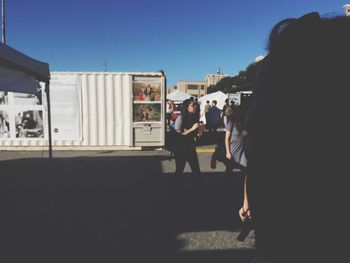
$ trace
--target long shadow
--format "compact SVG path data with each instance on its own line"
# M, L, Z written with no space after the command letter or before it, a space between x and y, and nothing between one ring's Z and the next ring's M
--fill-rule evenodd
M224 141L225 131L221 130L219 130L215 133L211 133L207 131L204 132L202 136L198 139L197 144L197 146L216 145ZM170 132L167 132L165 137L166 143L171 144L171 142L170 142L173 138L170 134Z
M224 141L225 131L220 130L215 133L209 133L208 131L204 132L202 136L198 141L198 146L210 145L214 145Z
M250 262L253 253L251 249L218 249L186 250L186 243L178 237L181 233L225 230L234 231L241 227L236 212L241 202L242 176L227 176L222 173L204 173L198 178L186 174L182 177L175 177L171 174L162 173L161 161L167 156L123 156L121 157L84 157L55 159L49 164L47 160L39 159L24 159L4 161L0 162L1 168L0 184L2 215L0 221L1 240L3 253L0 258L6 258L6 262L23 262L23 260L37 262L220 262ZM50 195L50 175L54 175L53 187ZM50 197L54 204L54 210L47 210L50 206ZM54 214L54 225L51 219Z

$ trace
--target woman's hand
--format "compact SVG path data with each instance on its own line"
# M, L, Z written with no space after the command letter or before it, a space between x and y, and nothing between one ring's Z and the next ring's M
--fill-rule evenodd
M226 152L226 158L229 160L231 160L232 156L230 152Z
M194 131L198 128L199 124L198 123L194 123L191 129L191 131Z
M245 222L251 219L251 212L249 207L250 206L246 204L242 204L244 205L240 208L239 213L240 219L243 221L241 222Z
M199 123L198 130L198 137L202 136L204 132L205 126L203 123Z

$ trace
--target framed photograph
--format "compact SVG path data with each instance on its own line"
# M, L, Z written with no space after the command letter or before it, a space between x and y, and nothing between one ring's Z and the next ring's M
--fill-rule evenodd
M0 138L10 138L10 128L8 115L7 111L1 110L0 111Z
M159 103L152 103L154 104L148 103L139 103L133 105L133 121L136 122L160 122L161 120L161 104Z
M0 105L8 105L8 92L6 91L0 91Z
M44 137L43 124L43 114L41 110L30 110L28 111L22 111L17 113L15 117L16 137L17 138L40 138Z
M141 101L145 101L160 102L161 100L161 83L154 82L133 82L133 98L134 102Z

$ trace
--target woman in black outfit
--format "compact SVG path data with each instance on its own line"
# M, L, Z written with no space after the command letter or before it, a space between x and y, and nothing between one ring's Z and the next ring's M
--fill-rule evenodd
M194 175L199 175L200 173L198 158L196 151L195 142L195 138L198 132L199 124L196 120L196 107L194 102L188 99L183 101L181 115L177 117L175 124L175 129L177 133L177 142L175 152L176 171L175 172L176 175L182 175L186 162L188 162Z

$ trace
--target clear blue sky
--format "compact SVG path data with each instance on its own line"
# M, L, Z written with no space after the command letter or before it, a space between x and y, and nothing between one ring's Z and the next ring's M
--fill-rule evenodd
M151 72L163 69L167 73L168 86L172 86L181 80L204 80L206 74L215 73L219 66L224 74L235 75L253 61L258 55L264 55L267 38L271 29L278 21L287 17L298 17L308 12L317 11L322 15L344 15L343 5L350 1L342 0L250 0L92 0L6 0L6 41L8 45L32 57L49 63L51 71L105 71L105 59L108 71L128 72Z

